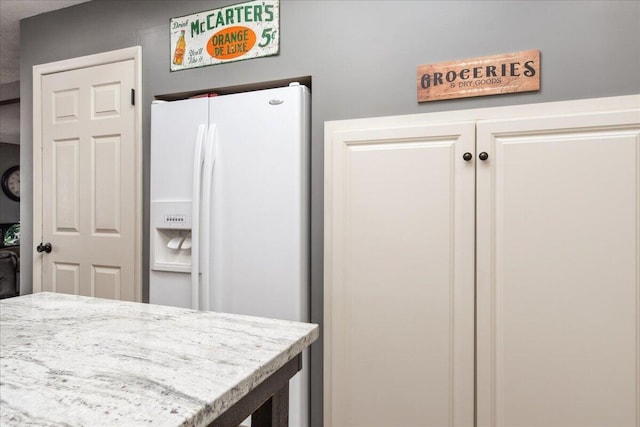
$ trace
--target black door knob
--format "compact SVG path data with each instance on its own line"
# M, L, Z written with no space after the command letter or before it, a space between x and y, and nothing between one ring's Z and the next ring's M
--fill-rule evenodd
M466 151L463 155L463 159L466 161L470 161L472 158L473 157L471 153L467 152Z
M52 245L50 243L46 243L46 244L41 243L36 247L37 252L41 253L42 252L51 253L52 249Z
M481 152L479 155L480 160L484 161L488 159L489 156L488 153L484 152Z

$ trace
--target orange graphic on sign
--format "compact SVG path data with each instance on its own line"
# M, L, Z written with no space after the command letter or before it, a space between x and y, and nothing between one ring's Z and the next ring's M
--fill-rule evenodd
M206 48L210 56L219 59L232 59L246 54L252 49L256 42L256 34L252 29L242 26L234 26L225 29L214 34L207 43Z

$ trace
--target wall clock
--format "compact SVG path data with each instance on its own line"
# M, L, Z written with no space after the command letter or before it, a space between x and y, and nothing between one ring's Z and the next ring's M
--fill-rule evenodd
M20 201L20 169L17 165L8 168L2 175L0 184L3 192L11 199L15 201Z

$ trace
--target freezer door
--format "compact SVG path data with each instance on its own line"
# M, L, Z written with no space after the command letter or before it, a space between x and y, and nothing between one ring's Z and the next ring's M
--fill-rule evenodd
M205 98L163 103L154 103L151 107L150 182L150 195L152 208L160 202L192 202L194 160L196 137L199 127L205 126L208 122L209 100ZM190 280L190 249L168 249L163 246L169 244L171 236L169 232L157 228L155 223L156 219L153 215L150 220L150 282L149 299L150 303L186 307L192 307L192 288ZM181 260L176 265L188 263L183 273L170 272L154 268L156 258L163 249L167 259L174 255L175 260Z

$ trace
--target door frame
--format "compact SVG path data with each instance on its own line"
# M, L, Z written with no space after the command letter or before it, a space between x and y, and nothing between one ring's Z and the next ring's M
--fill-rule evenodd
M142 46L135 46L127 48L37 65L33 66L33 156L32 160L33 172L33 242L41 241L42 235L42 217L43 213L42 186L42 101L42 78L46 75L129 60L134 60L134 88L135 92L134 119L135 180L134 185L136 213L134 226L135 230L134 289L135 301L142 302L142 216L143 210L142 177L142 81ZM42 292L42 256L33 256L33 292Z

